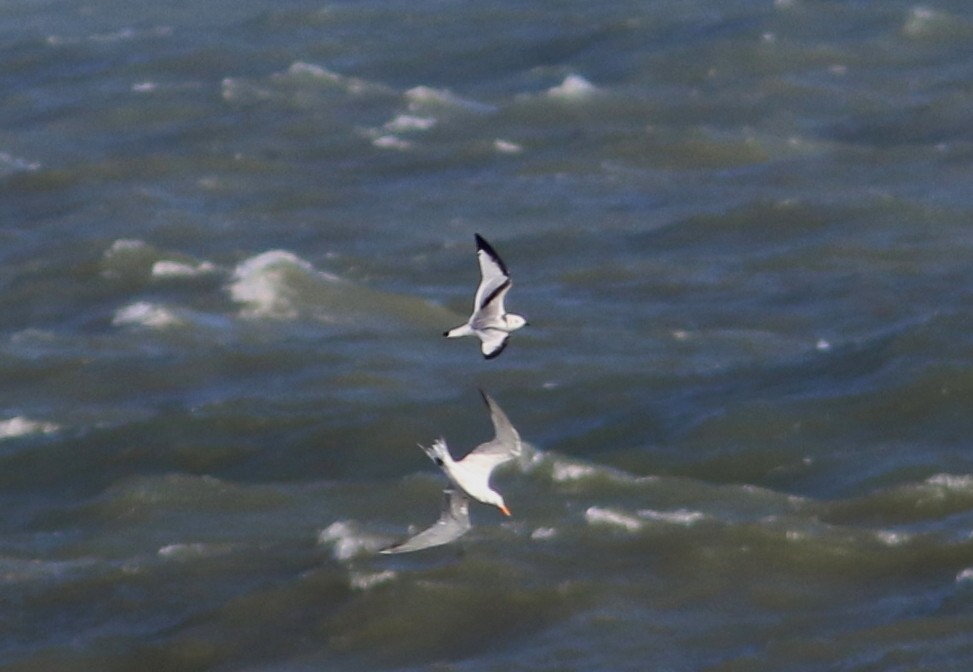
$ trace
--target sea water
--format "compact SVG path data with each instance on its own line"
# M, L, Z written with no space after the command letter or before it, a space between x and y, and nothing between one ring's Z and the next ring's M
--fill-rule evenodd
M973 667L973 319L973 191L969 188L973 141L973 9L959 0L844 2L813 0L482 2L174 2L53 0L0 5L0 670L371 670L962 671ZM526 460L494 476L514 517L473 503L473 530L453 545L398 557L375 552L436 520L444 478L417 446L444 436L457 457L492 436L478 387L494 396L526 441ZM484 362L473 339L444 340L441 333L467 319L478 277L472 234L483 234L503 257L515 282L506 306L530 320L498 359Z

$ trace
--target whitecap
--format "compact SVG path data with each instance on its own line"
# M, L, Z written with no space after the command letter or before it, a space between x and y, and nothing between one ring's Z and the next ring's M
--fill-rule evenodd
M889 546L897 546L907 542L910 538L909 534L887 530L880 530L875 533L876 538L883 544Z
M973 567L969 568L966 568L958 573L955 579L956 582L964 582L973 581Z
M581 99L589 96L595 93L598 89L593 84L583 77L579 75L572 74L567 76L561 84L548 90L547 94L552 97L567 99Z
M523 152L523 146L517 143L500 139L495 139L493 145L495 151L504 154L517 154Z
M166 307L148 302L137 302L117 310L112 320L113 326L121 326L132 325L153 328L164 328L183 324L182 320Z
M404 151L412 148L413 144L410 142L394 135L382 135L372 140L372 145L378 148L385 149L392 149L402 151Z
M229 547L224 544L211 544L199 542L193 543L174 543L162 547L157 551L157 555L166 559L181 560L213 556L227 551Z
M41 434L52 433L60 429L57 424L49 422L31 420L22 416L18 416L0 422L0 440L9 438L13 438L33 434Z
M289 77L307 77L335 85L352 94L362 93L369 88L368 82L361 79L342 75L322 66L301 61L296 61L290 65L285 73L274 74L274 78Z
M384 129L391 132L403 132L426 131L434 127L437 123L436 118L405 114L401 114L383 125Z
M638 531L642 527L643 523L638 519L627 514L610 509L592 506L587 509L585 513L585 519L589 524L596 525L609 525L622 528L630 532Z
M158 278L169 277L194 277L200 275L211 273L217 270L215 265L209 262L201 262L196 264L165 260L161 260L154 263L151 270L151 275Z
M689 526L705 518L705 514L701 512L684 509L679 509L671 511L660 511L649 509L638 510L638 515L642 518L650 520L682 525Z
M494 111L495 107L459 96L446 89L438 89L426 86L417 86L406 91L404 95L408 103L409 110L414 112L430 108L442 107L460 109L482 113L488 113Z
M534 530L529 537L533 540L547 540L555 537L557 534L556 528L550 527L539 527Z
M0 152L0 175L21 172L33 172L41 169L41 164L38 162L31 161L17 157L7 152Z
M941 473L930 477L926 480L926 484L941 487L947 490L968 490L973 489L973 476L969 475L958 475Z
M322 545L331 544L333 557L340 561L347 561L361 554L372 553L387 545L386 541L374 536L360 533L352 521L337 521L318 533L318 543Z
M596 468L590 465L562 462L558 461L553 465L552 472L552 479L556 482L565 482L576 481L592 477L597 474Z
M349 579L350 585L353 589L360 590L367 590L389 582L395 579L397 575L393 570L385 570L384 571L372 573L356 572L351 573Z
M228 288L233 301L246 305L243 315L247 317L265 317L283 319L291 319L297 316L298 312L292 300L293 289L288 281L288 274L297 274L329 281L340 281L337 276L315 270L313 266L293 253L281 250L272 250L250 258L238 264L233 273L232 281Z

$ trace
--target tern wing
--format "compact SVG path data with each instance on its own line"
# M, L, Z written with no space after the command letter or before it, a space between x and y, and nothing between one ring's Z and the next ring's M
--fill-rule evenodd
M474 313L483 309L499 296L499 305L502 315L502 300L503 286L509 284L509 274L505 264L490 244L478 234L475 235L477 254L481 275L481 280L476 292L474 302Z
M469 500L462 492L448 487L444 492L444 499L440 517L432 526L401 542L380 550L384 554L390 554L410 552L421 550L450 543L462 536L470 530L472 526L470 521L468 508Z
M486 393L480 390L483 399L489 410L495 432L495 436L492 440L479 445L463 458L462 462L471 466L475 465L488 473L498 466L516 458L520 456L522 449L520 436L504 412L494 400Z

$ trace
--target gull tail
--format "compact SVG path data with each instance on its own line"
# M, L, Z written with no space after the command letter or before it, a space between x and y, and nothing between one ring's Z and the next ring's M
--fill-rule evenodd
M440 438L433 442L431 446L427 447L420 445L423 450L430 458L434 463L441 467L451 460L447 445L444 439Z
M447 338L454 338L472 335L475 333L468 323L466 323L453 328L447 331L443 332L443 336Z

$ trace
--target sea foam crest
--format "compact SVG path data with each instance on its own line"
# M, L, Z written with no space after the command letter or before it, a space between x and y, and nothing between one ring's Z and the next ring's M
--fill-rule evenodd
M157 329L180 325L184 322L174 313L164 306L147 302L136 302L117 310L112 320L113 326L139 326Z
M294 288L291 280L302 276L310 279L334 282L341 281L337 276L316 270L310 263L290 252L279 250L272 250L242 261L234 270L231 283L228 288L232 299L246 306L243 312L244 317L290 319L297 316L298 310L294 303Z
M637 518L627 514L612 509L593 506L587 509L585 513L585 521L592 525L607 525L621 528L630 532L635 532L642 528L643 522Z
M156 278L189 277L193 277L215 272L218 268L210 262L191 263L166 260L159 260L154 263L151 270L151 275Z
M941 473L930 477L926 480L927 484L940 487L946 490L955 491L973 490L973 476L969 475L958 475Z
M681 525L689 526L704 519L706 515L701 512L684 509L680 509L672 511L660 511L649 509L643 509L638 511L639 517L649 520Z
M17 416L6 420L0 421L0 440L34 434L41 434L52 433L58 430L59 426L55 423L32 420L22 416Z
M360 532L352 521L336 521L318 533L318 543L322 545L331 545L333 557L340 561L347 561L359 555L374 553L386 545L386 541L377 537Z
M438 89L426 86L416 86L403 93L411 112L418 112L438 108L450 108L482 113L487 113L495 111L496 107L459 96L446 89Z
M593 95L598 89L589 81L580 75L570 74L563 81L560 85L548 89L547 93L550 97L565 99L582 99Z

